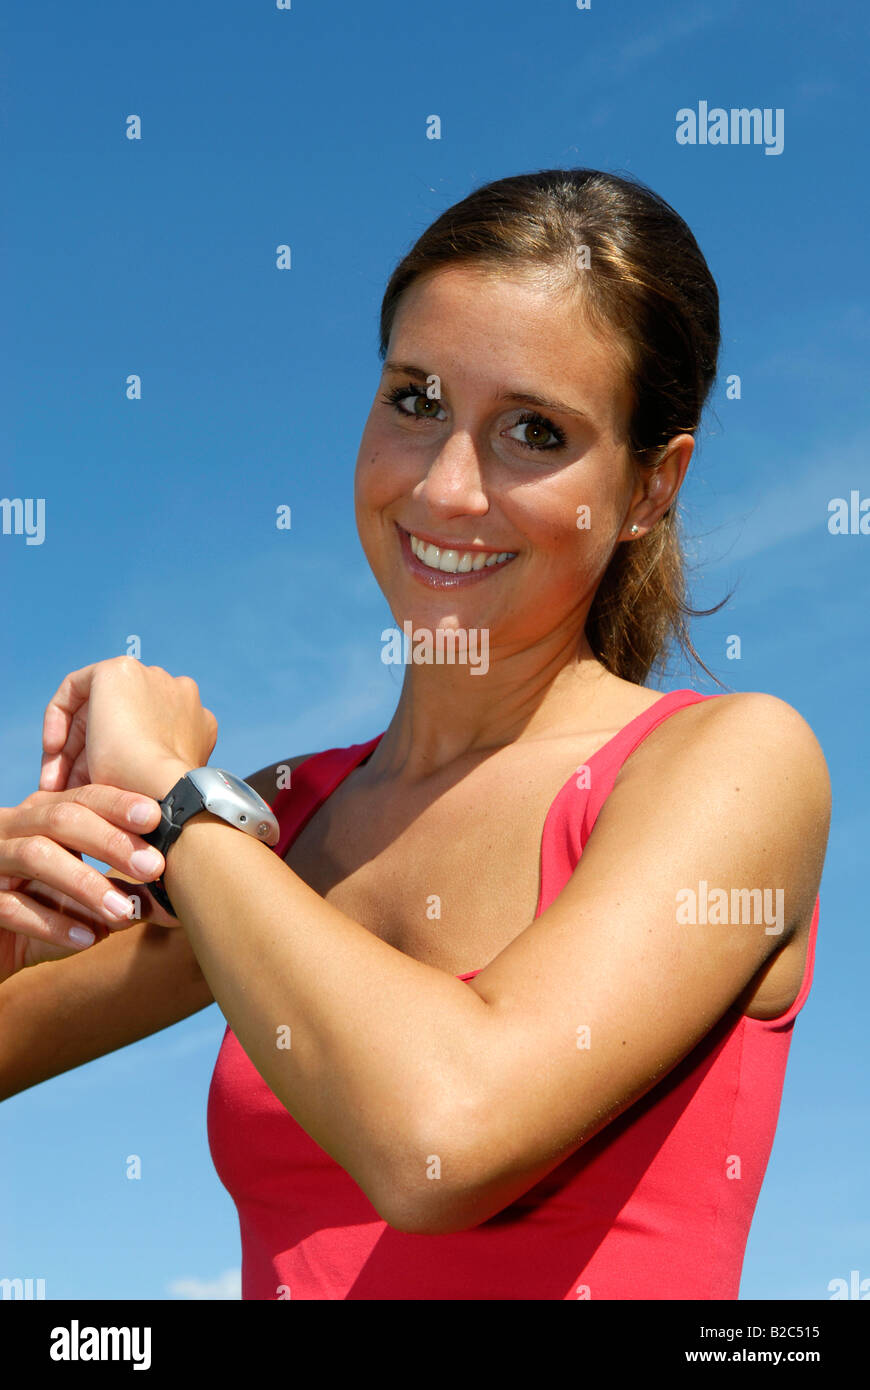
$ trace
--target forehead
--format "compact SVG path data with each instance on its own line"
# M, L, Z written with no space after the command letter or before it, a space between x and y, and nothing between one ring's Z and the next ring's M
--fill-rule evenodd
M394 319L388 357L414 363L445 378L445 387L458 382L482 391L507 387L555 398L584 411L621 438L632 402L625 345L614 332L593 326L583 306L582 291L567 290L552 272L526 273L514 268L510 274L481 266L451 266L417 278L403 294Z

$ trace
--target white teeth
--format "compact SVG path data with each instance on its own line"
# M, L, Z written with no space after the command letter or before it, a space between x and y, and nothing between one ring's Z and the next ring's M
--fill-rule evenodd
M440 550L437 546L422 541L412 533L409 533L410 547L415 556L428 567L448 573L465 573L496 565L514 557L514 552L487 553L482 551L460 551L453 549Z

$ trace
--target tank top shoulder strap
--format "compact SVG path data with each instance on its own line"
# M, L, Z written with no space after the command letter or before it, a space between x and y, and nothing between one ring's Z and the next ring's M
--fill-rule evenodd
M654 729L679 710L704 700L719 698L719 693L705 694L686 688L667 693L632 720L592 756L587 763L588 783L582 815L579 819L581 834L581 847L585 843L625 761Z
M654 728L682 708L708 698L714 698L689 689L680 689L663 695L591 755L562 788L550 806L544 825L541 845L540 886L537 915L546 910L560 893L575 869L602 807L612 789L620 768L628 757Z
M349 773L365 759L381 738L380 734L365 742L343 747L332 748L312 755L291 771L289 784L279 790L272 804L272 809L279 823L280 837L274 850L282 859L292 843L316 811Z

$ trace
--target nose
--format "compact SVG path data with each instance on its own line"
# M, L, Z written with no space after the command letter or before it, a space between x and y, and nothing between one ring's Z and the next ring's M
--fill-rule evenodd
M416 499L424 501L433 513L448 515L460 513L481 515L488 511L489 504L484 485L482 464L472 438L468 431L453 431L432 460L425 476L413 491Z

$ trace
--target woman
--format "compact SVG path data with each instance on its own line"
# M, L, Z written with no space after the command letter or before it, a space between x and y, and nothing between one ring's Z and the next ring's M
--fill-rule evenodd
M108 880L75 857L82 849L140 883L159 872L182 929L141 890L147 921L4 983L3 1088L7 1095L218 1002L228 1022L209 1097L209 1137L218 1172L240 1209L244 1298L417 1299L737 1298L745 1242L773 1138L793 1021L809 990L830 804L827 768L815 736L796 710L771 695L652 691L644 683L674 635L688 650L676 505L715 368L719 341L717 287L688 227L644 185L591 170L554 170L495 181L441 215L398 266L384 295L381 328L382 379L363 434L356 471L356 514L363 548L401 630L413 633L414 653L390 727L364 744L283 760L248 779L274 808L282 833L274 851L207 812L195 816L151 871L131 855L146 848L128 816L136 799L149 809L141 833L157 825L157 800L212 753L218 728L192 681L123 657L72 673L47 709L42 791L3 815L1 920L17 950L13 968L68 951L69 913L96 922ZM436 633L487 644L487 668L437 657ZM45 1044L46 1024L71 996L87 1024Z

